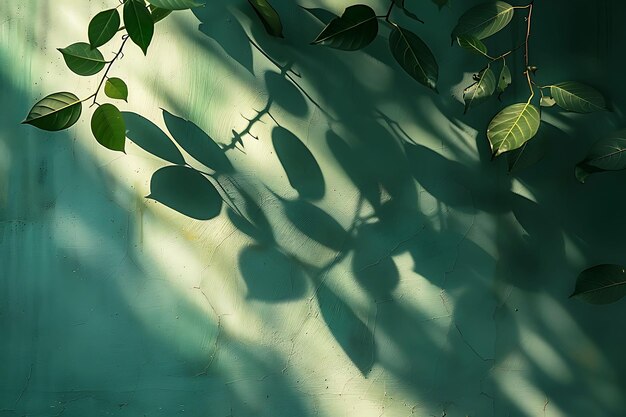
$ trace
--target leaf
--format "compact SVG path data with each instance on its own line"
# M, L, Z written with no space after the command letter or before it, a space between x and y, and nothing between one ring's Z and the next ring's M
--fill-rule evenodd
M208 220L219 215L222 205L222 198L212 183L203 175L195 169L183 166L175 165L162 168L155 172L151 179L150 187L151 193L147 198L155 200L176 211L189 217L200 220Z
M48 131L57 131L69 128L79 119L82 111L82 103L77 96L68 92L59 92L47 96L35 104L25 119L22 123L32 125L40 129Z
M481 4L474 7L465 12L460 18L452 33L452 40L461 36L472 36L482 40L498 32L508 25L514 14L514 9L510 4L500 1L495 1Z
M269 3L267 0L248 0L257 15L262 22L267 32L273 36L282 38L284 37L282 31L283 29L280 17L274 8Z
M90 21L88 29L88 38L92 49L104 45L114 37L120 27L121 19L117 9L110 9L99 13Z
M438 65L432 53L426 44L415 34L399 26L395 25L395 27L389 38L389 46L393 56L403 69L413 78L427 87L436 91L436 85L438 77Z
M550 86L551 94L557 105L566 110L574 112L583 113L605 110L605 100L601 93L593 88L581 83L575 82L564 82Z
M124 152L125 148L125 136L126 130L124 121L121 113L113 104L104 104L99 106L93 114L91 121L91 129L94 136L101 145L111 150Z
M207 1L185 0L147 0L150 4L157 7L162 9L173 10L179 10L188 9L205 5Z
M618 301L626 295L626 269L624 266L609 264L605 264L592 267L585 270L578 276L574 292L569 296L581 299L589 303L596 304L608 304Z
M322 31L311 44L320 44L337 49L346 50L356 50L364 47L373 41L377 35L378 31L378 22L374 10L368 6L364 5L356 5L346 8L341 17L332 20Z
M503 62L503 66L498 80L497 90L499 93L503 93L508 87L512 82L512 78L510 70L506 64L506 62Z
M113 99L118 99L128 101L128 89L126 83L122 80L118 78L109 78L105 84L104 91L107 96Z
M475 37L471 36L464 35L457 38L457 42L458 42L460 46L469 51L482 56L487 56L487 48L482 41Z
M58 49L62 54L67 65L70 70L75 73L82 76L88 76L93 75L101 71L105 67L106 61L98 49L92 49L88 43L80 42L79 43L75 43L65 48L60 48Z
M124 6L123 14L124 16L124 22L129 36L133 42L141 48L145 55L150 44L154 33L154 22L150 13L142 0L127 0ZM154 5L158 7L163 7L156 4Z
M554 98L547 96L542 96L540 100L540 106L543 107L551 107L555 105L556 104L556 100Z
M519 148L527 141L534 137L538 130L540 122L540 112L535 106L528 102L514 104L507 107L500 111L491 121L487 130L487 136L491 145L492 152L497 156L505 152Z
M626 130L620 130L596 142L589 151L585 159L576 165L575 173L578 180L583 184L589 175L596 172L621 170L626 168Z
M488 67L479 73L476 82L464 90L463 97L465 104L465 108L464 112L468 111L470 107L479 104L487 99L494 93L496 86L496 80L493 71Z
M164 19L168 16L174 11L170 10L161 8L151 5L149 5L149 9L151 14L152 19L155 24L160 21Z

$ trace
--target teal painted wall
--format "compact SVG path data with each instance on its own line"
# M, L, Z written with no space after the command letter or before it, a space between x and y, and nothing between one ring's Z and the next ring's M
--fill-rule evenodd
M613 111L585 117L546 110L537 148L545 147L545 156L533 167L509 174L504 159L491 162L483 131L500 104L494 100L464 116L459 98L480 61L449 45L449 31L470 2L454 1L440 12L429 2L406 2L427 24L413 26L433 48L441 65L440 95L434 95L415 83L394 64L382 36L363 52L345 53L307 45L322 26L292 1L273 1L285 21L285 42L267 38L245 1L215 1L200 11L177 13L160 24L147 57L131 47L112 73L129 83L128 124L130 138L126 155L103 150L91 137L87 114L69 131L50 134L19 124L34 102L50 92L70 90L84 97L92 92L98 80L77 77L66 69L57 48L85 39L88 19L116 1L28 0L0 2L0 416L335 416L495 416L626 416L625 302L595 307L569 298L577 272L596 263L626 263L626 197L621 193L626 173L599 174L580 186L572 170L595 139L624 125L624 2L536 1L531 56L541 81L583 80L598 87L611 99ZM220 210L211 220L195 220L147 198L154 171L181 160L212 174L233 201L210 203L209 211ZM279 62L301 75L297 82L320 106L315 106L248 42L246 33ZM351 2L302 0L298 4L340 12ZM495 49L520 42L517 29L490 45ZM517 74L518 85L503 97L505 103L521 99L525 88ZM244 152L230 148L234 132L242 133ZM367 2L383 14L388 2ZM190 184L175 184L173 197L188 188ZM195 202L179 203L191 211Z

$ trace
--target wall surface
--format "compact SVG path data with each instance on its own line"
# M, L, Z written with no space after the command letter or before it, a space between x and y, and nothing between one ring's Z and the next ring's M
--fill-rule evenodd
M176 13L159 24L147 57L131 46L110 74L128 81L130 102L119 105L126 113L129 142L125 154L105 150L90 136L88 108L76 127L52 134L19 124L35 101L54 91L71 91L84 98L95 90L98 77L82 78L69 72L56 49L86 39L87 22L97 12L117 4L117 0L3 0L0 7L0 417L37 416L377 417L382 416L606 417L626 415L626 301L597 307L569 298L578 271L599 263L626 263L625 172L596 175L583 186L574 179L573 168L596 138L624 126L626 6L621 0L536 0L530 53L541 83L581 80L596 86L608 96L614 111L588 116L546 110L529 159L543 150L538 163L509 172L504 157L491 162L484 128L502 104L492 100L463 116L462 90L482 63L449 43L449 33L459 15L474 2L453 0L440 11L430 1L405 3L427 22L421 26L394 15L421 35L436 53L440 66L439 96L424 89L401 71L386 48L388 28L363 52L342 52L308 44L323 25L301 7L323 7L339 14L351 1L273 0L285 24L285 41L269 38L244 0L210 0L204 9ZM512 27L488 45L496 51L519 43L524 18L519 13ZM525 99L520 55L510 60L516 83L502 98L505 104ZM367 1L382 15L389 1ZM111 58L119 39L101 49ZM248 37L271 56L283 71L250 43ZM200 181L189 166L211 175ZM175 209L147 197L151 193Z

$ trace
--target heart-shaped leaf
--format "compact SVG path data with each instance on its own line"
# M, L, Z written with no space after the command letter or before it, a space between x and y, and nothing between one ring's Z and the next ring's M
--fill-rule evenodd
M99 106L93 114L91 121L91 129L94 136L101 145L111 150L124 152L125 146L125 136L126 130L124 120L120 111L113 104L104 104Z
M88 76L93 75L101 71L105 67L106 62L99 50L91 48L90 44L82 42L75 43L65 48L60 48L58 49L62 54L68 68L75 73L82 76Z
M280 17L274 8L271 6L267 0L248 0L257 15L262 22L267 32L273 36L283 38L283 29Z
M503 62L503 66L498 80L497 90L499 93L503 93L508 87L512 82L512 76L510 70L506 64L506 62Z
M121 19L117 9L110 9L99 13L90 21L88 29L88 38L92 49L104 45L114 37L120 27Z
M153 5L149 5L149 9L152 17L152 19L155 24L160 21L164 19L168 16L173 12L173 10L160 8Z
M196 170L188 167L175 165L161 168L152 175L150 186L151 193L147 198L153 199L178 212L189 217L200 220L207 220L216 217L220 213L222 205L222 198L214 186L206 177Z
M452 33L452 40L461 36L472 36L478 39L484 39L498 32L508 25L514 14L514 7L507 3L502 1L497 1L480 4L470 9L460 17L457 24Z
M395 24L389 38L389 46L393 56L403 69L413 78L422 84L436 91L436 85L438 78L438 65L434 56L426 44L415 34Z
M476 82L464 90L463 97L465 104L465 108L464 112L467 112L471 106L477 105L484 101L492 95L496 88L496 79L494 74L490 67L488 67L480 72L477 77Z
M564 82L550 86L551 94L557 105L566 110L581 113L587 113L604 110L606 107L605 100L601 93L591 87L581 83L575 82Z
M57 131L69 128L79 119L82 111L82 103L78 97L71 93L67 92L59 92L47 96L35 104L25 119L22 123L32 125L40 129L50 131Z
M484 56L487 56L487 48L484 43L474 36L464 35L457 38L457 41L461 47L473 53Z
M626 296L626 269L624 266L609 264L604 264L595 266L585 270L578 276L574 292L569 296L581 299L592 304L607 304L615 302Z
M185 0L148 0L148 3L160 8L170 10L179 10L188 9L205 5L207 1Z
M342 50L356 50L364 47L373 41L377 35L378 31L378 22L374 10L368 6L364 5L356 5L346 8L341 17L332 20L322 31L311 44L319 44Z
M626 168L626 130L620 130L598 141L592 146L585 159L576 165L575 173L578 180L583 184L589 175L596 172L621 170Z
M154 33L154 22L151 14L145 5L144 0L127 0L124 6L123 14L124 16L124 22L129 36L133 42L141 48L145 55L150 44ZM161 7L157 4L154 6Z
M128 88L125 82L118 78L110 78L106 81L104 89L105 93L109 98L118 99L128 101Z
M519 148L527 141L534 137L538 130L540 123L540 112L535 106L528 102L514 104L507 107L500 111L491 121L487 130L487 136L491 145L492 152L497 156L505 152Z

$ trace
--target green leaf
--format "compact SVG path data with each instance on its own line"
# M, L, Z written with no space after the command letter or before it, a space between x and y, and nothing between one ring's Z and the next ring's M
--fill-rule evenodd
M114 99L118 99L128 101L128 88L125 82L118 78L110 78L106 81L104 89L105 93L108 97Z
M585 270L578 276L574 292L569 297L574 297L593 304L607 304L615 302L626 296L626 269L624 266L609 264L604 264L592 267Z
M551 107L555 105L556 104L556 100L554 98L547 96L542 96L540 100L540 106L543 107Z
M490 36L498 32L508 25L514 14L514 8L509 3L499 1L480 4L470 9L462 15L452 33L452 40L461 36L472 36L481 40Z
M149 5L149 9L151 13L152 19L155 24L160 21L164 19L168 16L174 11L172 10L164 9L151 5Z
M150 4L162 9L173 10L179 10L188 9L205 5L207 1L185 0L147 0Z
M91 129L94 136L101 145L111 150L124 152L125 148L125 136L126 130L124 120L120 111L113 104L104 104L99 106L93 114L91 121Z
M457 42L458 42L460 46L469 51L482 56L487 56L487 48L482 41L475 37L467 35L464 35L457 38Z
M626 130L620 130L596 142L589 151L585 159L576 165L575 173L578 180L583 184L589 175L593 173L605 171L614 171L626 169Z
M356 5L346 8L341 17L332 20L315 39L311 44L319 44L342 50L356 50L364 47L373 41L377 35L378 31L378 22L374 10L368 6L364 5Z
M161 168L152 175L150 186L151 193L147 198L155 200L176 211L189 217L200 220L207 220L216 217L221 212L222 204L222 198L214 186L206 177L196 170L185 166L172 165Z
M248 0L257 15L262 22L267 32L273 36L283 38L283 29L280 17L274 8L271 6L267 0Z
M93 75L101 71L105 67L106 62L99 50L91 48L90 44L82 42L75 43L65 48L59 48L69 69L75 73L82 76L88 76Z
M426 44L415 34L395 24L395 28L391 33L389 39L389 46L393 56L403 69L413 78L427 87L436 91L436 85L438 78L438 65L434 56Z
M497 156L505 152L519 148L527 141L534 137L538 130L540 123L540 112L535 106L528 102L514 104L507 107L500 111L491 121L487 130L487 136L491 145L492 152Z
M120 27L121 19L117 9L110 9L99 13L90 21L88 29L88 38L92 49L104 45L114 37Z
M71 93L67 92L59 92L47 96L35 104L25 119L22 123L32 125L40 129L50 131L57 131L67 129L77 122L82 112L82 103L78 97Z
M512 78L510 70L506 64L506 62L503 62L503 66L498 80L497 90L499 93L503 93L508 87L512 82Z
M127 0L124 6L123 14L124 16L124 22L129 36L133 42L141 48L145 55L152 39L154 31L154 22L148 9L146 8L143 0ZM154 4L159 7L161 6Z
M493 94L496 88L496 78L489 66L478 74L475 83L468 87L464 90L463 97L465 104L465 108L464 112L467 112L471 106L479 105Z
M593 88L581 83L575 82L564 82L550 86L551 95L559 106L564 109L569 111L581 113L587 113L604 110L606 107L605 100L601 93Z

